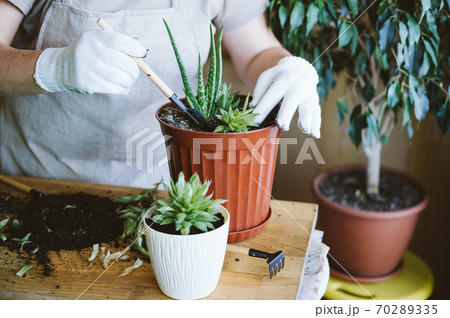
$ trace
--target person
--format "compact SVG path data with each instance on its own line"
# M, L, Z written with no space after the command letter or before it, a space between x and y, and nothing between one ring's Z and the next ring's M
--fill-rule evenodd
M316 88L318 77L312 65L300 58L292 56L278 41L268 27L264 13L268 4L267 0L242 1L238 0L173 0L135 1L113 0L108 1L68 0L0 0L0 173L143 187L148 187L163 177L168 181L168 168L157 169L150 175L125 164L127 140L147 128L159 130L155 115L156 108L168 102L165 97L139 70L131 57L143 58L177 95L182 96L182 84L163 19L169 24L177 41L192 82L196 82L198 53L200 52L205 64L209 49L209 26L212 22L215 28L224 27L223 42L229 52L236 71L245 84L255 89L252 104L259 115L257 122L261 122L278 102L283 100L276 121L282 129L287 130L297 108L299 112L298 126L306 133L320 138L320 108ZM108 33L97 26L95 20L102 17L116 32ZM165 155L164 147L159 148L160 155Z

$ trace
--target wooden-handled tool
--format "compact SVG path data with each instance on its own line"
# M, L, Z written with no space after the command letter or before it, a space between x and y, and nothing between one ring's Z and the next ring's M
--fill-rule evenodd
M141 71L163 92L165 96L171 100L180 110L189 115L192 120L198 125L199 125L204 129L208 131L214 128L208 120L203 116L198 109L189 109L183 104L175 93L168 86L150 67L145 61L139 58L131 57L136 63ZM105 31L114 32L113 30L103 19L99 18L96 23Z
M254 257L267 259L267 263L269 266L270 278L272 279L273 275L276 275L284 266L285 260L284 251L279 251L275 253L269 253L257 250L251 248L249 249L244 247L228 244L227 247L227 251L238 254Z
M10 178L3 175L0 175L0 181L1 181L21 191L31 195L33 197L40 197L44 196L44 194L30 187Z

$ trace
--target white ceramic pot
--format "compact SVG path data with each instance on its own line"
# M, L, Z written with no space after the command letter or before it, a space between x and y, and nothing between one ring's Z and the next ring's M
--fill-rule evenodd
M222 269L226 248L229 225L229 214L227 210L221 206L218 206L220 213L225 217L225 223L217 229L205 233L189 235L178 235L168 234L154 230L144 222L145 228L146 243L149 251L151 263L159 286L162 292L169 297L177 299L197 299L209 296L216 288ZM155 208L154 206L143 214L143 219L150 218Z

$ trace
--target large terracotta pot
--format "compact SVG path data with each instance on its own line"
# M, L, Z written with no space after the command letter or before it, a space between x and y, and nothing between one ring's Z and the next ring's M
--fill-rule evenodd
M173 107L170 102L159 108L156 115L166 139L171 177L176 178L181 170L187 179L196 172L202 181L211 180L210 193L214 192L214 197L229 200L223 205L230 212L230 232L228 238L229 243L237 242L251 238L261 231L271 216L270 201L277 155L278 141L281 131L276 125L243 133L215 133L194 131L177 128L166 123L159 118L159 114L164 107Z
M322 180L333 174L350 170L364 170L364 166L345 166L328 170L318 175L313 182L313 191L319 203L319 223L324 232L324 243L330 247L331 263L338 272L344 271L341 266L350 274L361 278L361 281L367 278L366 282L377 281L390 278L399 266L402 258L411 240L419 215L427 206L429 199L422 187L423 198L420 203L407 209L387 212L378 212L358 210L347 207L331 201L320 192L319 185ZM392 169L382 168L382 172L397 175L409 180L420 186L415 180L401 172Z

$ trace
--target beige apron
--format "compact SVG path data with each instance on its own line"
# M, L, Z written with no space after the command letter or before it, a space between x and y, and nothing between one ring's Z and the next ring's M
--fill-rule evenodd
M146 155L145 149L151 148L153 143L157 141L147 137L154 131L159 131L159 126L155 118L155 109L168 101L165 97L142 73L127 96L102 94L84 95L73 93L59 93L35 95L16 98L6 98L0 101L0 165L2 173L71 180L80 180L110 184L118 184L142 187L148 187L162 178L168 181L169 173L167 164L153 169L143 166L138 170L134 161L139 160L156 164L166 156L164 144L153 150L152 158L136 158L136 154ZM179 96L183 96L182 84L170 43L162 19L166 19L176 38L188 69L189 76L194 79L197 72L198 51L201 51L203 59L208 55L208 21L199 23L191 12L180 8L180 0L173 0L171 8L144 10L126 10L110 13L90 11L90 13L71 5L72 1L53 1L45 14L35 49L43 49L51 47L66 47L84 30L98 28L93 18L102 17L118 32L135 36L151 51L146 61ZM132 149L132 166L126 164L126 141L147 128L152 130L133 141L134 148L139 143L140 150ZM195 31L201 27L205 32Z

